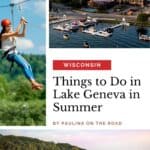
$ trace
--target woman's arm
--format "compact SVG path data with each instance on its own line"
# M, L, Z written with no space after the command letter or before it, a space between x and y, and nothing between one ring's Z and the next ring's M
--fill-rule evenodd
M18 37L25 37L26 31L26 23L23 23L23 28L22 33L18 33L17 36Z
M20 21L16 29L16 33L17 31L19 33L21 29L23 22L23 20L21 18Z
M17 36L18 34L18 32L11 32L7 33L3 33L1 36L1 40L2 40L6 39L10 37Z

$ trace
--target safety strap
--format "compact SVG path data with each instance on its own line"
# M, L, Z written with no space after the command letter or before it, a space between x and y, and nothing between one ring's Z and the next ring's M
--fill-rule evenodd
M17 48L15 47L17 46L14 46L8 49L8 50L4 52L1 58L4 59L6 56L7 58L8 53Z
M11 52L11 51L16 49L16 46L14 46L8 49L8 50L4 52L1 58L2 59L6 58L9 52ZM10 69L10 73L11 72L14 65L14 61L11 61L11 65L9 71Z

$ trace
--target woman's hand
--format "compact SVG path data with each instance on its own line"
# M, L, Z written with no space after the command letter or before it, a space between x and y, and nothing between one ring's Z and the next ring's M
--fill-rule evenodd
M24 24L28 23L26 19L23 17L21 17L21 22Z
M23 25L23 21L21 17L20 22L20 24Z

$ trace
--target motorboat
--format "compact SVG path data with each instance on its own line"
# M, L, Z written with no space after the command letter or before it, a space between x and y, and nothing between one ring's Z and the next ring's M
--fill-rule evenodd
M95 35L104 37L108 37L112 35L113 34L106 31L101 30L101 31L96 32Z
M61 30L59 31L63 30L63 27L60 25L56 26L54 26L53 29L57 30Z
M150 36L142 34L140 35L139 36L139 40L150 41Z
M63 25L54 26L53 29L61 31L70 31L70 26L67 24Z
M69 40L69 35L65 33L64 35L63 33L63 37L65 40Z
M82 31L83 33L87 33L93 35L95 35L96 31L97 30L93 27L90 28Z
M90 48L90 46L88 42L86 41L84 42L83 43L83 48Z
M78 21L82 22L85 22L86 20L86 18L83 18Z
M80 26L86 28L90 26L96 25L94 24L96 23L90 20L85 21L87 22L81 23L80 22Z
M80 26L85 28L91 26L95 25L97 21L96 19L92 19L91 17L87 17L86 21L83 22L79 21L79 24Z
M130 26L130 23L126 22L121 22L120 25L125 26Z

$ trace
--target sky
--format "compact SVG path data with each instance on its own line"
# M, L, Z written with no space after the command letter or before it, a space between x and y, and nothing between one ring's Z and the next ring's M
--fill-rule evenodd
M69 130L52 130L44 129L42 130L0 130L0 134L7 135L11 135L24 136L36 138L43 140L56 142L57 143L69 143L76 146L87 149L88 150L150 150L150 131L148 130L127 130L115 131L108 130L110 131L104 130L89 130L91 131L83 130L73 130L75 131Z
M27 33L25 38L20 38L17 41L17 46L19 51L23 53L36 54L44 54L45 52L45 40L46 18L46 7L45 9L46 4L45 0L30 0L20 5L14 7L14 28L16 28L18 24L21 17L22 16L23 16L28 20L27 29ZM10 7L0 7L0 21L5 18L8 18L12 20ZM0 0L0 6L8 5L11 3L16 3L24 1L25 0ZM0 29L1 31L1 26Z

